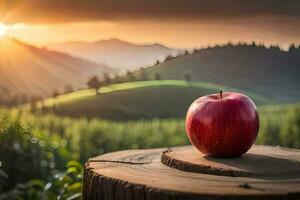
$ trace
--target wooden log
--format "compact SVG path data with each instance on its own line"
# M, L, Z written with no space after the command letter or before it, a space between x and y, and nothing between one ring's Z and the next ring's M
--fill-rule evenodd
M214 199L234 200L253 199L269 199L274 200L279 199L296 200L300 200L300 151L291 149L280 148L265 146L255 146L245 155L241 157L232 159L221 159L206 157L192 147L189 146L169 149L165 148L145 150L133 150L123 151L106 154L91 159L85 164L83 199L88 200L135 200L188 199L203 199L207 200Z
M300 162L297 162L298 151L287 151L281 152L278 148L263 146L253 146L248 153L240 157L234 158L215 158L206 156L190 146L189 147L164 151L161 157L161 162L166 165L183 171L208 174L224 176L232 176L272 178L274 177L279 178L285 178L289 177L296 178L300 178Z

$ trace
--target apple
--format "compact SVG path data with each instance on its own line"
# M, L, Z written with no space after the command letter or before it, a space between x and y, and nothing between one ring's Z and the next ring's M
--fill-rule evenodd
M201 152L206 155L214 157L237 157L247 152L253 144L257 136L259 129L259 118L256 106L252 100L247 96L240 93L229 92L223 93L221 90L220 93L200 97L193 102L189 108L186 117L186 132L191 143Z

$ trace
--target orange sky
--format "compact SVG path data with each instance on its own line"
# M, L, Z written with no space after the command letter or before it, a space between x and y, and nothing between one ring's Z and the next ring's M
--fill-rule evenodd
M300 40L300 34L296 31L292 34L284 27L284 23L276 23L266 26L256 22L245 24L238 21L215 21L211 22L199 21L189 21L167 20L163 21L139 20L129 21L108 21L86 22L57 23L45 24L29 24L27 23L7 25L6 35L17 38L21 40L35 45L42 46L52 42L57 42L77 40L86 41L93 41L102 39L117 38L128 41L138 43L149 43L158 42L171 47L186 48L206 46L210 44L219 43L224 43L228 41L246 41L250 42L253 41L262 42L268 44L280 44L283 48L294 42L298 44ZM290 22L288 29L292 24Z
M226 2L217 0L125 0L100 0L94 1L72 0L61 0L57 1L49 0L0 0L0 22L7 24L7 35L35 45L42 46L50 42L58 42L74 40L93 41L104 39L115 38L137 43L161 43L171 47L181 47L186 48L206 46L210 44L241 41L255 41L270 44L278 44L285 48L291 43L300 44L300 28L299 24L300 14L300 1L294 0L254 0L248 1L226 0Z

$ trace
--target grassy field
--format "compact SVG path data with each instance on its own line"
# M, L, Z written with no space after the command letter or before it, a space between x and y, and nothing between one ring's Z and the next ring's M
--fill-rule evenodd
M116 84L101 88L99 95L95 95L95 90L91 89L83 90L59 96L55 98L48 99L44 101L44 106L49 110L55 110L55 114L74 117L96 117L111 120L135 120L142 119L165 118L180 118L184 117L189 106L195 99L201 96L217 92L221 90L226 91L235 91L240 92L240 90L207 82L188 82L180 80L161 80L159 81L141 81ZM244 91L243 92L249 95L258 105L272 103L270 99Z

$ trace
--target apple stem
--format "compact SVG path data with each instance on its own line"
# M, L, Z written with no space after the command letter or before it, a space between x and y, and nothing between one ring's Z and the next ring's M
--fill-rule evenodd
M223 91L221 89L220 93L220 97L222 100L223 95Z

